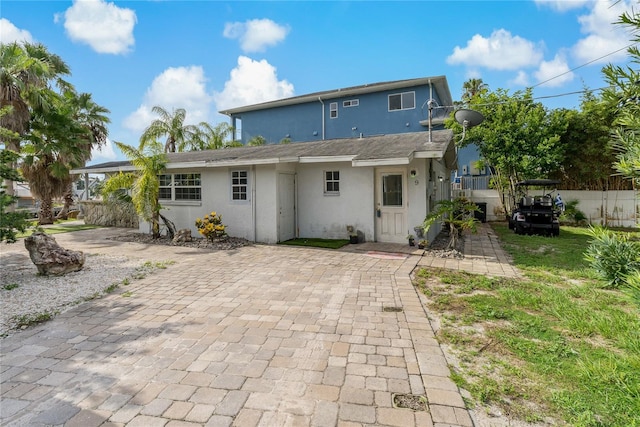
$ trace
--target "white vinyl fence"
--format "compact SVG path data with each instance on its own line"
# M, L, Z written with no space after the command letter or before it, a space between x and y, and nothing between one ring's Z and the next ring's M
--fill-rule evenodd
M578 200L577 209L583 212L592 225L605 225L611 227L637 227L640 222L640 193L632 190L622 191L591 191L561 190L552 195L560 194L565 204L573 200ZM477 203L487 203L486 215L488 221L502 221L506 219L498 194L495 190L470 190L452 190L452 197L464 196Z

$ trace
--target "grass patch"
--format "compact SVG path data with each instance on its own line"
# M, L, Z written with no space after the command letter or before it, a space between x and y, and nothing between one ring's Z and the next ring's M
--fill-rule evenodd
M557 423L579 426L640 426L640 310L624 292L603 289L603 282L591 270L582 256L589 243L589 234L583 229L563 226L559 237L526 236L516 235L504 225L492 225L505 249L512 257L516 266L525 274L525 279L496 279L459 272L429 269L416 270L414 283L427 295L430 307L440 320L441 328L437 334L438 339L452 348L460 362L451 378L473 395L471 405L495 404L510 418L528 422L543 421L543 417L552 417Z
M296 238L284 242L280 242L281 245L304 246L332 249L338 249L350 243L350 241L346 239L332 239L310 238Z
M10 290L15 289L19 287L19 284L15 283L10 283L12 284L6 284L1 287L5 290Z
M58 223L41 227L42 231L47 234L55 234L86 230L92 229L101 228L101 226L88 224L67 224L63 221ZM17 233L16 236L18 238L29 237L35 232L36 222L33 227L28 229L23 233Z

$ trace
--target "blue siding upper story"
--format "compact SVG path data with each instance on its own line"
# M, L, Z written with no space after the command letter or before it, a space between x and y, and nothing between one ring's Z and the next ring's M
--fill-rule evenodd
M263 136L269 144L277 143L286 138L294 142L318 141L324 139L330 139L424 131L428 131L428 102L432 97L439 106L451 102L449 93L444 95L444 103L435 88L426 84L394 89L368 92L353 95L326 97L311 99L306 102L287 105L277 105L270 108L261 107L252 110L248 107L245 111L229 114L234 119L238 119L241 130L240 140L245 144L254 137ZM415 92L415 104L413 108L389 111L389 96L407 92ZM331 103L337 103L337 117L331 118ZM345 101L357 101L357 106L345 106ZM432 126L434 130L443 128L441 122ZM438 112L443 113L441 108Z

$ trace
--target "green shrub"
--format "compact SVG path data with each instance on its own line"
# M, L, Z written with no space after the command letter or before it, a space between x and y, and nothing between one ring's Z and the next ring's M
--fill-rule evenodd
M571 200L566 202L565 209L562 213L559 220L563 223L567 223L577 225L583 225L587 224L588 220L587 216L582 211L577 208L579 201L577 200Z
M630 241L628 233L616 233L603 227L590 227L590 232L593 238L585 254L585 260L589 262L594 269L608 282L609 287L616 288L626 284L626 279L640 270L640 243L635 241Z

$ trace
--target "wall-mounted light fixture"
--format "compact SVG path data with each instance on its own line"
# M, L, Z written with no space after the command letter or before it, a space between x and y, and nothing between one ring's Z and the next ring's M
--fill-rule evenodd
M412 178L416 178L418 175L418 171L414 169L413 168L410 172L410 177Z
M318 131L314 131L313 134L313 136L317 136L318 135Z
M443 182L444 178L442 176L438 176L438 180L439 182Z

